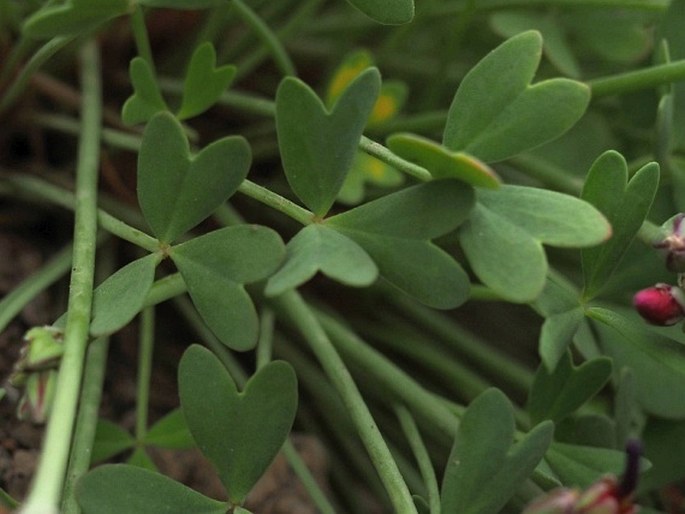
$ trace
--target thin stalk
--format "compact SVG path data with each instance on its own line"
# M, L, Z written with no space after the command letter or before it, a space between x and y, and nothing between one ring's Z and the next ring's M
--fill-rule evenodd
M147 432L151 373L152 369L154 343L155 335L155 311L153 305L143 309L141 313L141 320L139 332L139 345L138 364L136 388L136 407L135 436L137 443L143 441Z
M312 223L315 216L313 213L303 208L291 201L266 188L248 180L244 180L239 187L238 191L260 202L269 206L278 211L283 213L304 225L308 225Z
M155 305L176 297L186 292L187 292L187 287L180 273L174 273L154 282L144 302L144 306Z
M0 113L4 112L16 99L19 95L23 93L30 77L37 70L54 55L73 40L75 36L58 36L45 43L40 49L35 52L31 58L22 69L10 86L4 93L0 102Z
M594 79L585 83L591 88L593 100L604 96L624 94L645 89L649 89L685 79L685 60L677 60L666 64L656 65L641 70L637 70L612 76Z
M335 514L335 510L306 465L290 439L287 439L282 450L290 466L299 479L315 505L321 514Z
M76 482L90 467L93 446L95 438L100 405L105 376L109 342L109 337L102 337L91 342L88 346L86 361L72 448L67 473L61 510L62 514L81 514L81 509L76 500L75 491ZM113 252L108 251L100 261L97 268L97 277L100 282L105 279L114 271L114 263Z
M147 61L151 69L155 73L155 68L153 56L147 30L145 23L145 19L143 9L141 5L137 4L131 15L131 26L135 41L138 55Z
M264 21L248 6L241 0L232 0L232 4L237 15L254 30L258 37L269 50L273 58L275 63L284 75L289 76L293 76L297 75L295 67L293 63L278 38ZM239 67L238 75L241 75Z
M256 368L259 369L271 361L273 352L273 340L275 316L273 310L268 307L263 307L260 317L259 338L256 350Z
M290 291L273 300L278 312L292 321L307 341L320 362L329 378L340 394L377 471L387 491L395 510L399 514L418 514L406 484L371 414L349 372L317 318L296 291Z
M37 271L4 297L0 302L0 332L4 331L11 320L20 313L25 306L42 291L46 289L55 282L67 273L71 265L72 253L72 245L67 245L56 254Z
M9 78L16 67L28 53L34 45L36 41L22 35L17 43L13 45L11 50L6 58L0 71L0 89Z
M422 167L401 158L393 153L383 145L373 141L363 135L359 143L359 148L366 153L382 161L398 170L406 173L422 181L427 181L432 180L432 176L429 171Z
M78 195L70 191L33 176L23 174L4 176L0 177L5 182L13 187L13 192L40 198L62 207L72 210L76 209L78 205ZM116 236L151 252L159 251L159 243L157 239L123 222L101 209L97 209L94 218L104 230Z
M440 496L438 484L434 469L429 455L418 428L410 412L404 406L396 405L395 410L396 414L414 455L428 493L429 510L430 514L441 514Z
M20 512L27 514L45 514L56 512L61 499L83 372L87 344L93 292L97 220L97 184L99 164L100 131L102 116L101 77L98 49L94 40L89 40L81 50L83 103L82 112L82 132L79 145L76 175L76 207L74 227L74 251L66 327L64 337L64 353L61 360L54 401L53 410L47 426L42 455L27 502Z

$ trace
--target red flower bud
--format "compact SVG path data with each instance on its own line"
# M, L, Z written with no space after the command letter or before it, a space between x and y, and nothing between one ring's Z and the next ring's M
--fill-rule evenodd
M653 287L642 290L635 294L633 300L633 304L640 315L651 324L663 326L672 325L676 323L685 317L685 294L680 288L662 283L658 283Z

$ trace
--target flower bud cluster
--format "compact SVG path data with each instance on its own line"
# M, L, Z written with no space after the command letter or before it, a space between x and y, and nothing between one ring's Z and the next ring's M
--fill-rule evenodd
M50 326L35 327L26 332L19 360L15 363L13 372L9 379L9 384L23 391L17 407L17 416L21 419L29 419L35 423L44 423L47 419L52 406L57 376L57 368L63 353L62 334L61 330Z

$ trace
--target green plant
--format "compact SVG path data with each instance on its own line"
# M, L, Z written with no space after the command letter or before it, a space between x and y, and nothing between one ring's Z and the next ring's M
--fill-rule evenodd
M0 160L0 193L34 208L45 201L75 211L73 246L0 301L1 329L36 295L71 270L69 303L50 329L31 329L9 385L22 388L21 413L47 423L41 463L20 513L248 512L248 495L281 447L321 512L362 512L345 459L385 509L404 514L544 512L632 512L634 499L649 513L668 510L661 488L684 478L685 358L681 331L642 323L675 324L683 320L680 214L683 209L683 92L685 41L679 30L685 6L681 0L460 0L414 4L412 0L287 1L205 0L70 0L44 3L0 0L0 42L7 51L0 70L0 114L25 118L32 127L78 137L74 191ZM186 349L178 367L179 408L148 428L156 305L169 299L210 350L194 345ZM97 416L106 365L106 341L138 317L140 325L135 433ZM56 56L79 55L81 119L49 114L24 99L25 86ZM147 452L150 447L184 448L195 445L209 459L227 494L214 500L159 473ZM103 95L102 48L115 25L130 27L137 54L121 70L130 80L126 101ZM102 146L113 152L136 153L136 210L98 190ZM325 494L303 465L288 437L293 427L319 434L333 455L334 494ZM132 244L141 255L95 282L98 230ZM152 43L148 24L174 12L189 16L188 44ZM501 337L526 332L525 341L497 345L491 325L502 325ZM511 315L526 305L537 315L535 323ZM91 465L120 455L130 450L126 463ZM645 457L639 460L635 437L644 441ZM69 95L51 90L57 101L67 103ZM1 501L13 509L17 502L4 493ZM324 64L310 63L324 49ZM255 372L245 354L255 351ZM65 77L59 66L45 73ZM241 116L222 116L221 107Z

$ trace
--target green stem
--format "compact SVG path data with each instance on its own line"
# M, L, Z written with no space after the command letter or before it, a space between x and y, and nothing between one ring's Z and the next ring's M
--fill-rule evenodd
M33 55L3 95L0 101L0 113L4 112L16 99L18 96L24 92L29 79L33 73L37 70L54 55L73 40L75 36L59 36L52 39L46 43L37 51Z
M308 225L312 223L315 216L313 213L299 206L286 198L279 195L266 188L248 180L244 180L239 187L238 191L248 196L285 214L304 225Z
M232 4L236 13L253 29L261 41L269 50L273 58L275 63L284 75L289 76L294 76L297 74L293 63L276 35L271 30L265 22L249 7L241 0L232 0ZM240 75L240 68L238 75Z
M429 171L422 167L401 158L382 145L364 136L363 135L359 143L359 148L366 153L377 158L385 163L422 181L427 181L432 180L432 176Z
M5 176L1 177L3 181L13 187L14 193L37 197L73 211L77 207L78 203L77 195L69 191L33 176L23 174ZM97 209L94 217L102 228L114 235L152 252L159 250L159 243L157 239L123 222L101 209Z
M109 342L108 337L102 337L89 343L87 352L85 368L71 454L69 460L61 512L65 514L81 514L81 509L77 502L75 494L76 482L90 467L93 446L95 438L100 405L105 376ZM107 251L99 261L97 268L97 279L101 282L114 271L114 257L112 251Z
M139 56L143 58L149 65L154 75L155 71L155 68L153 56L146 26L144 14L142 6L139 3L135 8L131 15L131 25L137 50Z
M158 304L187 292L187 287L180 273L174 273L154 282L145 300L144 305L145 307Z
M287 460L292 469L300 480L305 489L321 514L335 514L335 510L301 457L290 439L287 439L282 449Z
M648 68L619 74L612 76L590 80L586 83L591 89L593 99L599 98L605 96L623 94L641 90L654 88L664 84L685 80L685 60L679 60L664 64L652 66Z
M0 302L0 332L3 332L11 320L20 313L23 308L42 291L46 289L64 275L69 269L71 265L72 253L72 246L68 245L56 254L42 267L35 273L26 279L17 287L5 296Z
M153 305L142 309L139 336L139 347L137 381L136 406L135 437L139 444L143 441L147 432L148 422L149 399L155 332L155 311Z
M33 39L21 35L19 41L13 45L8 56L6 57L2 67L0 70L0 89L4 84L11 76L13 71L18 65L24 57L31 49L35 43Z
M82 48L82 89L83 93L82 130L78 152L76 184L76 207L74 227L74 251L66 327L64 337L64 352L60 365L52 415L47 426L42 456L34 479L34 483L22 512L33 514L45 514L56 512L61 498L68 458L70 450L87 345L93 291L97 221L97 184L99 164L100 131L102 115L101 82L99 55L95 41L91 40Z
M321 325L308 306L296 291L290 291L273 300L279 312L295 324L308 343L322 365L329 378L341 396L362 440L398 514L417 514L411 495L383 438L354 381Z
M263 308L260 317L259 338L256 350L256 370L261 368L272 360L273 346L274 325L275 317L273 311L268 306Z
M430 510L430 514L441 514L440 495L436 475L430 457L422 439L421 435L411 414L404 406L395 406L395 411L419 467L423 480L428 492L428 501Z

